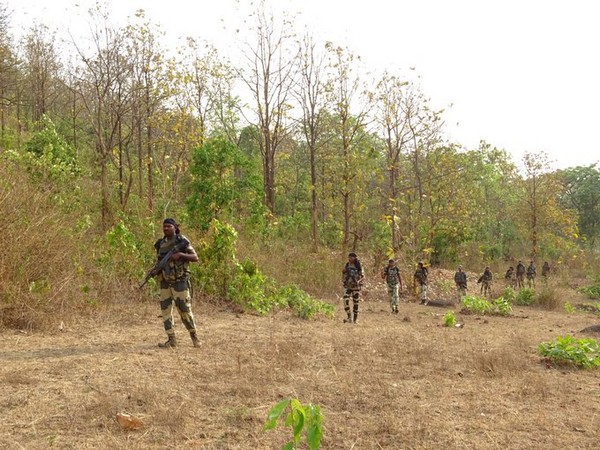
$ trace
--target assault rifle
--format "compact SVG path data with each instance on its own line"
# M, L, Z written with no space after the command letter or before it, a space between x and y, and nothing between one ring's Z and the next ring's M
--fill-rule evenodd
M185 249L189 245L189 241L185 239L181 239L178 243L174 245L172 249L168 252L157 262L153 268L148 271L143 282L139 287L140 289L153 277L159 274L163 269L168 268L168 263L172 255L181 251Z

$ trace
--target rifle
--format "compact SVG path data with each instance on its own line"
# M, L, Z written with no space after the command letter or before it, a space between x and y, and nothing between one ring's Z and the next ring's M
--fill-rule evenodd
M148 271L143 282L139 287L140 289L153 277L160 273L167 266L170 259L173 254L185 249L189 245L189 241L186 239L181 239L178 243L174 245L172 249L168 252L157 262L153 268Z

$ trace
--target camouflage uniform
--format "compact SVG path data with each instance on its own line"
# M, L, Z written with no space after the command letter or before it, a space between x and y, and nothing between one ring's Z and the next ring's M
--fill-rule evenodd
M544 277L544 281L546 281L551 269L549 263L546 261L545 261L542 268L542 277Z
M465 272L463 271L461 266L459 266L458 271L454 274L454 279L457 289L458 300L460 301L462 297L466 295L467 287L467 277Z
M492 273L489 268L490 267L486 267L482 276L478 279L478 283L481 283L481 287L480 290L481 294L485 296L490 295L491 297L491 289L492 277L493 279Z
M414 274L414 279L416 283L419 287L419 296L422 304L427 305L428 301L427 294L427 283L428 271L426 267L424 267L423 263L419 262L416 270Z
M511 265L507 271L506 270L505 276L505 280L508 286L513 287L514 287L514 269Z
M525 267L521 261L519 261L516 267L516 287L520 289L521 288L523 287L524 277L526 272Z
M173 326L173 306L177 308L182 322L189 333L195 347L199 346L194 318L191 307L190 283L189 278L189 262L182 260L175 261L170 260L164 270L159 274L160 294L160 305L164 328L169 340L164 344L158 344L162 347L176 347L175 333ZM186 240L189 244L180 252L195 255L195 250L186 238L179 233L171 238L164 237L156 242L154 246L157 252L158 262L175 246Z
M402 285L401 281L399 268L395 264L394 260L390 260L388 265L382 269L382 278L384 278L386 282L387 287L388 295L390 299L390 304L392 313L398 314L399 292L399 288L400 290Z
M362 266L355 253L349 253L349 260L346 264L342 272L342 282L345 289L343 297L344 309L348 317L343 322L350 323L357 323L359 311L360 291L362 285L363 273ZM353 301L353 307L351 312L350 305L350 297Z
M530 288L535 287L535 283L536 271L535 265L533 261L531 261L527 269L527 273L526 274L528 282L528 285Z

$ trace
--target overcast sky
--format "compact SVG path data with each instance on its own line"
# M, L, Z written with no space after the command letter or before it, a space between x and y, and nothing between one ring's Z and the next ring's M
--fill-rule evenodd
M421 88L436 108L446 108L447 138L469 149L476 148L482 139L494 146L507 149L518 163L525 152L546 152L556 169L600 162L600 141L597 135L600 119L600 59L597 52L600 39L599 17L593 0L556 1L549 0L373 0L352 2L347 0L278 0L273 2L291 13L300 12L296 23L307 27L321 40L347 46L362 57L369 67L419 77ZM241 0L109 0L114 18L124 21L140 7L174 39L185 36L204 37L223 50L234 45L235 37L224 31L223 24L231 31L239 25L253 2ZM13 10L13 32L28 27L36 20L52 27L75 29L86 20L85 10L95 2L88 0L1 0Z

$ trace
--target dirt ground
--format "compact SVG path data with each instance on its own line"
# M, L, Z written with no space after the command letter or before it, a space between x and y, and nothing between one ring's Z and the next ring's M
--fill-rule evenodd
M159 350L157 343L164 340L157 304L150 302L99 312L96 318L57 321L54 332L43 333L4 329L0 333L0 447L10 449L277 449L285 443L291 432L283 427L267 432L261 431L268 409L285 396L320 405L324 416L322 449L597 449L599 445L600 381L599 372L549 367L536 354L537 344L567 334L582 337L581 329L600 322L594 314L583 312L545 311L528 307L515 307L512 317L487 317L459 314L460 307L436 307L403 302L398 315L391 314L384 294L372 292L361 305L360 324L342 324L343 310L338 302L335 318L304 321L284 312L265 317L237 313L197 301L195 307L203 347L194 349L180 322L176 323L180 345L174 350ZM141 420L143 427L132 431L124 430L116 420L117 413L130 413ZM443 328L442 317L448 310L454 310L463 328Z

